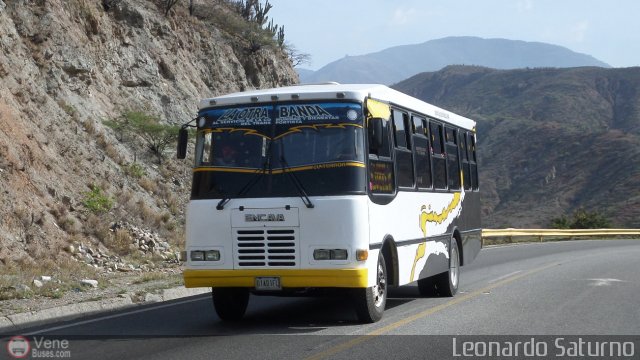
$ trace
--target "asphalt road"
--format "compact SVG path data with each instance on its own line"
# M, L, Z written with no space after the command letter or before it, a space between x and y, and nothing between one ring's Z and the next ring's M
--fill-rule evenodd
M541 341L547 341L541 335L567 336L578 335L593 339L592 335L633 335L635 357L640 356L640 240L590 240L502 246L483 249L474 263L462 268L460 290L455 298L420 298L414 285L391 290L384 317L379 323L367 325L358 324L353 310L344 298L298 298L252 297L245 319L238 323L223 323L216 316L209 296L200 296L25 330L22 335L68 340L71 358L114 359L144 358L149 359L306 359L413 358L452 358L456 336L459 344L467 335L489 335L488 339L506 341L511 339L530 340L534 334ZM516 338L499 335L523 335Z

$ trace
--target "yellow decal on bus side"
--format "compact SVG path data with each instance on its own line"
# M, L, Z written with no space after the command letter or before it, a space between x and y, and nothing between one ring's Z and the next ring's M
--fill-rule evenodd
M391 115L391 112L389 104L368 98L366 102L367 109L371 117L376 118L389 119Z
M453 210L457 207L461 200L461 192L455 192L453 196L452 200L447 207L443 208L441 213L437 213L433 211L426 212L427 208L424 204L421 208L421 213L419 217L419 225L425 238L427 237L427 222L433 222L439 224L443 223L448 217ZM411 272L410 281L414 281L416 263L425 255L426 242L419 244L417 249Z

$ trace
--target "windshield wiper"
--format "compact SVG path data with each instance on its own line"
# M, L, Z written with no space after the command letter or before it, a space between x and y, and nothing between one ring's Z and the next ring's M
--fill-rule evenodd
M284 156L284 151L283 151L280 159L283 166L283 172L287 173L296 187L300 195L300 197L307 208L314 208L314 205L309 198L302 184L294 173L289 169L291 169L286 160Z
M247 193L266 173L268 168L270 171L270 163L272 144L273 143L269 142L269 148L267 149L265 161L263 163L261 171L255 174L245 186L236 194L235 198L241 197ZM216 206L216 210L223 210L225 205L231 200L231 197L227 194L220 200Z

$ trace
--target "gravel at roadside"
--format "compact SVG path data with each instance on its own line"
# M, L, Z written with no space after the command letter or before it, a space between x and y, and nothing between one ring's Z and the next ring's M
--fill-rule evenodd
M97 287L80 285L75 289L65 292L60 298L52 298L44 296L36 296L25 298L0 301L0 333L9 334L26 327L56 321L75 318L80 316L162 301L166 301L209 292L208 288L186 289L182 284L181 266L143 274L135 273L113 273L99 280L102 285Z

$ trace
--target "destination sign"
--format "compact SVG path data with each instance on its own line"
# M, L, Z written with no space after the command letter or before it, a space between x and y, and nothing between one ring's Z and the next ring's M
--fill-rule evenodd
M290 105L278 106L278 116L276 119L276 124L298 124L310 121L333 121L341 119L337 114L333 114L326 110L321 105L315 104L317 105Z
M255 107L242 107L226 109L217 109L208 111L208 115L213 118L213 127L245 127L265 125L271 125L273 106L257 106Z
M309 124L362 123L362 105L357 103L330 102L328 103L302 103L254 106L243 106L228 108L217 108L204 110L200 115L206 118L206 124L214 128L248 128L262 126L276 125L278 129L276 132L286 131L290 126Z
M394 189L393 168L393 163L389 161L380 161L371 159L369 163L370 164L369 181L369 187L372 192L377 193L393 193Z

